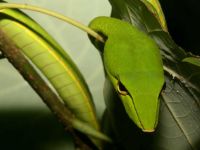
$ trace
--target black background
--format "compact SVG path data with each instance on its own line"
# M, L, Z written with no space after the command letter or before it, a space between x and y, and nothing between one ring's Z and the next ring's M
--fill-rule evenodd
M176 43L186 50L198 55L200 54L200 27L200 1L198 0L160 0L167 22L169 31Z

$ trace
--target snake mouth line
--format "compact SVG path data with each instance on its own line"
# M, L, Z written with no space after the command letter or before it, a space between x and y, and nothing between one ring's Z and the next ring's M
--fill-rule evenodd
M142 129L143 132L151 133L155 131L155 129Z

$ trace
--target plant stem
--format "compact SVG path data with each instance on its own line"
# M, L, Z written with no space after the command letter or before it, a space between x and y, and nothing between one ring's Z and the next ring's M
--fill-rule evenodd
M14 8L20 9L24 9L38 12L51 16L55 17L76 27L86 32L90 35L94 37L96 39L102 42L104 42L104 40L102 36L101 36L96 32L88 27L89 26L84 25L81 23L71 18L58 13L53 11L49 10L36 6L24 4L8 3L0 3L0 12L2 8L3 9Z

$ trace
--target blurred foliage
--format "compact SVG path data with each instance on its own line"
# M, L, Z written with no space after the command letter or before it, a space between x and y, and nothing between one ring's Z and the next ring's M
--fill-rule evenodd
M66 149L64 148L74 149L74 145L72 144L72 140L69 136L64 130L60 123L59 124L57 120L54 116L53 118L51 111L46 111L46 109L43 110L35 108L36 109L24 109L20 111L16 109L17 110L6 110L8 111L2 110L0 112L0 121L1 127L0 134L2 135L0 139L1 140L0 145L0 149L9 150L15 149L16 150L18 149L23 150L27 149L32 150L59 150Z

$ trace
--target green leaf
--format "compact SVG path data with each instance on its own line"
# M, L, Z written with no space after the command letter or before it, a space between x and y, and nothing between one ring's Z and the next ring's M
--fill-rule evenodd
M192 57L189 57L185 58L181 61L186 62L187 62L200 67L200 58Z
M149 10L150 11L151 11L160 23L163 29L163 30L167 32L168 31L166 22L165 17L160 4L159 1L160 0L141 0L146 6Z
M176 44L168 33L164 31L158 21L141 0L109 0L112 6L112 16L129 22L145 32L154 39L160 48L163 59L166 80L166 84L161 94L161 105L159 125L157 131L152 135L148 135L141 133L136 129L134 127L133 123L124 121L125 116L117 114L116 111L120 111L118 105L116 110L113 102L106 101L106 103L110 120L114 122L110 127L114 128L113 133L114 136L120 145L125 149L144 150L148 149L156 150L154 149L165 150L200 150L200 76L200 67L189 63L183 63L184 58L191 57L194 55L187 53L180 47ZM122 107L121 112L124 112ZM125 139L127 140L120 140Z
M126 21L129 22L145 32L150 32L160 30L162 31L162 27L154 16L142 2L138 0L124 0L126 1L118 0L109 0L112 6L112 16ZM131 7L133 6L138 6L136 7ZM150 24L147 26L145 25Z

